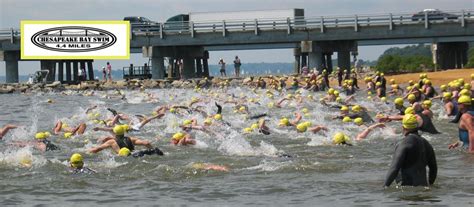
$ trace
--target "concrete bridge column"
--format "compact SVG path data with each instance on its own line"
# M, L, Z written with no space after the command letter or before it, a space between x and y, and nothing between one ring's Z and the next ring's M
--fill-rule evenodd
M326 63L325 67L326 65L327 71L328 73L332 73L332 67L333 69L332 60L332 52L330 53L326 53L325 55Z
M90 60L86 62L88 71L89 80L95 80L93 66L92 62L94 61L92 60Z
M71 83L72 79L71 78L71 62L69 61L65 61L66 67L66 81L67 83Z
M467 62L468 42L447 42L445 43L435 43L432 48L433 49L434 57L432 57L436 59L435 63L442 69L448 69L463 68Z
M209 70L208 61L209 57L209 53L207 50L203 52L203 60L202 58L203 64L203 76L206 77L210 77L209 74Z
M325 64L323 53L319 51L314 51L316 52L311 52L308 54L309 58L309 63L308 65L309 69L315 68L319 71L322 71L322 66L326 65Z
M58 81L60 81L62 83L64 80L64 61L58 61Z
M79 63L80 65L80 69L79 67L80 70L85 69L83 70L85 73L86 69L86 62L84 61L80 61ZM83 74L83 77L85 75L86 77L84 80L82 78L81 81L83 81L88 80L87 79L87 75L88 74Z
M164 78L165 68L164 61L164 57L152 57L152 79L162 79Z
M185 79L194 78L195 76L195 62L193 57L188 57L190 56L183 58L183 78Z
M338 67L339 67L343 70L349 70L351 69L350 52L351 51L338 51L338 58L337 63L338 61Z
M4 52L4 59L6 66L6 70L5 74L6 78L6 83L18 83L19 81L19 73L18 62L20 58L19 52Z
M310 55L307 53L302 53L301 56L301 63L300 68L307 66L308 66L308 61L309 63L308 59L310 59Z
M79 65L79 61L72 61L73 69L73 78L72 82L76 83L76 81L77 83L79 79L78 77Z
M295 59L294 66L294 73L300 73L301 64L300 60L301 62L301 48L294 48L294 55Z
M195 59L196 63L196 76L200 78L202 77L203 73L202 68L202 64L201 60L202 60L201 58L197 58Z
M49 72L48 76L46 77L46 81L54 81L55 79L55 63L54 61L46 60L41 60L40 62L40 66L41 70L48 70Z

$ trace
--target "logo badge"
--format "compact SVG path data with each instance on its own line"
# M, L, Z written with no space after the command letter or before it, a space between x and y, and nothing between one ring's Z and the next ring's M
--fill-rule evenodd
M31 38L32 43L37 46L41 48L53 51L64 52L86 52L100 50L111 46L116 43L117 37L113 34L105 30L91 27L70 26L68 27L57 27L44 30L38 32L34 34Z

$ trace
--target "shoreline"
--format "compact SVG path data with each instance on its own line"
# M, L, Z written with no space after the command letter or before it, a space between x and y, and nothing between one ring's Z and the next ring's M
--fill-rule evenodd
M178 88L191 89L197 87L219 87L223 85L223 83L227 85L247 85L250 80L250 77L235 78L235 77L214 77L209 79L199 78L184 80L156 80L150 79L140 80L136 79L126 80L121 80L109 82L99 81L84 81L78 84L62 84L58 81L48 84L40 83L36 84L18 83L4 83L0 84L0 94L35 92L46 92L70 90L80 91L91 90L102 90L100 91L125 89L132 90L157 89ZM474 73L474 68L469 69L456 69L433 72L424 72L389 75L385 76L387 80L394 79L398 83L406 83L410 80L416 81L419 80L419 75L423 73L427 74L433 85L438 86L445 84L454 79L462 78L469 79L471 74ZM337 81L331 77L330 82L332 86L337 85ZM367 74L360 74L362 78L359 78L360 83L363 83L363 77ZM256 77L261 77L267 80L270 75L266 76L253 76ZM297 74L289 74L284 77L293 77ZM274 76L278 78L282 76ZM297 77L302 78L302 76Z

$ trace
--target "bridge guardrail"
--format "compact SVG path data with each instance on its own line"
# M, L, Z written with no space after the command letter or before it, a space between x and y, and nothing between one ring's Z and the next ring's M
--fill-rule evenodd
M445 11L437 14L419 13L406 13L372 14L333 16L309 17L304 18L268 19L264 19L252 20L246 19L231 21L182 22L168 22L149 25L133 25L132 30L133 35L158 35L162 38L167 35L180 34L188 34L194 37L195 33L220 32L224 37L227 32L244 31L254 32L257 36L259 31L276 30L287 30L289 35L294 30L319 29L324 32L325 28L352 27L358 32L359 27L374 26L387 26L391 31L395 25L420 24L424 24L425 28L428 28L430 24L453 22L459 23L463 28L467 20L474 20L474 11L466 10L468 11ZM13 42L16 37L20 36L20 30L11 28L9 29L0 30L0 39L9 39Z

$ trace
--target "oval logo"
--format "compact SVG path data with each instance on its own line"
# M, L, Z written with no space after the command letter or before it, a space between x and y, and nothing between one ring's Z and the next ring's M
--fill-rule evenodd
M100 50L111 46L116 43L117 37L113 34L105 30L90 27L70 26L65 27L57 27L43 30L38 32L34 34L31 38L32 43L37 46L44 49L61 52L86 52Z

